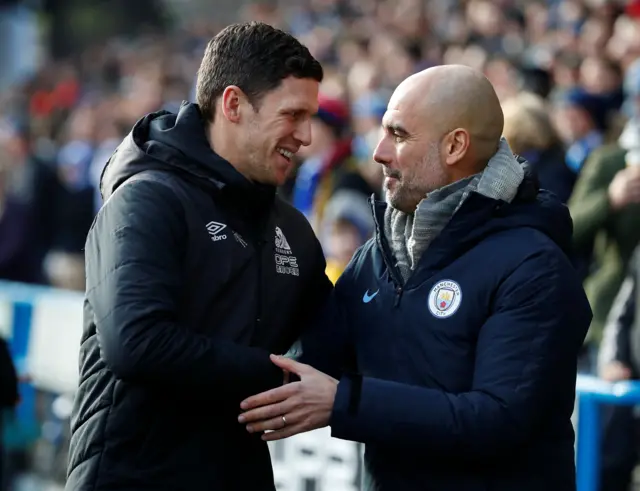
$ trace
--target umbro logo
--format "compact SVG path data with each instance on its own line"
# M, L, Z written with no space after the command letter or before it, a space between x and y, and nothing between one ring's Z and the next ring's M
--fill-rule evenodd
M206 228L211 237L212 241L218 241L222 240L227 239L227 235L220 233L228 226L219 222L211 221L206 226Z

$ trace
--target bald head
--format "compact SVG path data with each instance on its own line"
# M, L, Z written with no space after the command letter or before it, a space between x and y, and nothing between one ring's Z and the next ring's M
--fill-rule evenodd
M503 131L504 119L500 102L493 87L487 78L480 72L464 65L444 65L430 68L414 74L401 83L395 91L390 103L413 109L416 118L424 118L430 127L429 131L442 135L458 129L466 131L469 136L469 157L484 163L496 152Z
M384 166L386 195L388 202L395 208L408 213L413 212L420 201L432 191L475 174L482 170L498 149L504 121L501 106L492 85L482 74L466 66L446 65L428 69L411 76L400 84L392 96L382 122L384 131L374 153L374 160Z

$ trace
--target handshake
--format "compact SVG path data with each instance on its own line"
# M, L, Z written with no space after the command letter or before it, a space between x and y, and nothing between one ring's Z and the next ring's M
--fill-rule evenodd
M321 428L329 425L337 389L338 381L312 367L281 356L271 355L271 361L284 371L285 385L248 398L241 403L242 414L238 417L238 422L245 425L249 433L266 432L261 438L266 441L273 441Z

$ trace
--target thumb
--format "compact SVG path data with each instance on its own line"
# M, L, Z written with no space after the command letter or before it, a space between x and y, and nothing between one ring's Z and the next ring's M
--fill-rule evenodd
M294 373L300 376L305 372L307 365L298 362L292 359L281 356L275 355L271 355L270 358L273 363L277 366L284 370Z

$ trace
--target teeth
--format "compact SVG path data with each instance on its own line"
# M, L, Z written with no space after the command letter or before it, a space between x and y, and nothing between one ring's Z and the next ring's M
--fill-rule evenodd
M288 159L290 159L294 156L293 152L288 151L284 149L278 148L278 152L282 155Z

